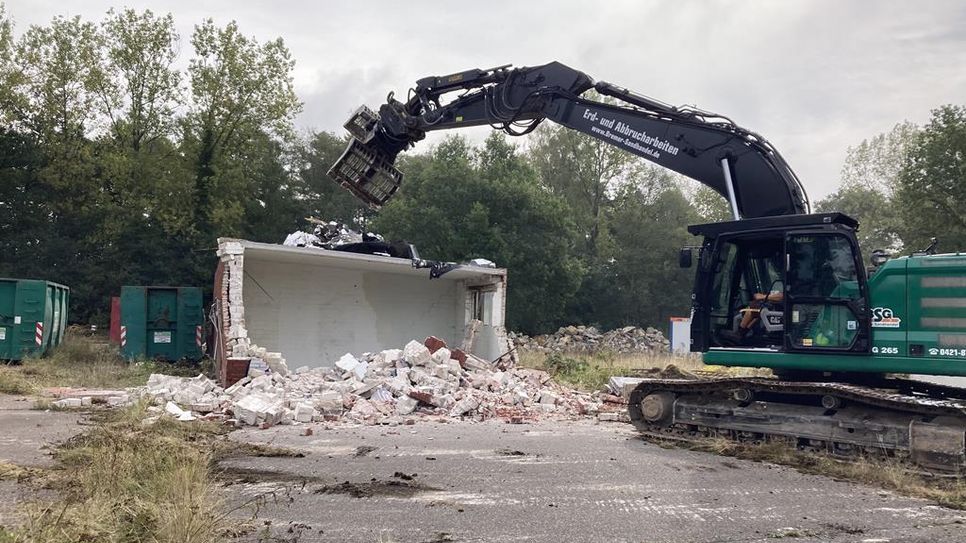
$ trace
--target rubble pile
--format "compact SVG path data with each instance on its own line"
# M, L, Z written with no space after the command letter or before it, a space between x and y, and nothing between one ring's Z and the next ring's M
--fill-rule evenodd
M573 391L555 384L545 371L501 367L456 349L450 350L442 340L430 336L425 342L411 341L402 349L392 349L357 357L346 353L331 367L289 371L275 353L265 353L273 360L263 365L253 365L247 377L225 389L203 376L188 378L154 374L150 377L144 392L180 420L190 420L196 417L237 420L241 424L267 427L277 424L340 421L368 424L387 423L405 423L413 415L456 417L481 420L497 417L520 423L548 414L571 415L596 413L601 405L592 395Z
M652 327L642 328L631 326L616 329L602 333L594 327L580 326L565 326L553 334L531 337L521 334L510 333L510 339L518 349L529 351L587 353L606 351L617 353L650 353L668 351L669 342L660 331Z

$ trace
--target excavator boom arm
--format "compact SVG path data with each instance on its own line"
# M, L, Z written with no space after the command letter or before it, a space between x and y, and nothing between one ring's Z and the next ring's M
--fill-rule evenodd
M546 119L599 139L707 185L729 200L736 219L809 213L809 203L800 182L779 153L765 139L722 116L688 107L674 107L604 82L594 82L588 75L555 62L541 66L513 69L503 66L487 70L471 70L441 77L429 77L419 80L404 104L391 95L377 114L363 105L345 125L353 137L345 153L328 173L337 181L375 209L390 199L401 182L402 174L392 166L397 155L425 137L426 132L464 127L489 125L515 135L526 134ZM592 89L617 100L610 102L595 101L581 96ZM459 91L463 93L449 102L441 103L442 96Z

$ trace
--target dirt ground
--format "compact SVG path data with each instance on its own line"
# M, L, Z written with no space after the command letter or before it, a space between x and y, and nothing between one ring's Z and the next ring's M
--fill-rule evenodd
M52 447L83 431L82 416L76 413L47 411L33 409L34 402L32 398L0 394L0 462L26 468L44 468L54 465L50 454ZM0 526L9 526L17 523L21 519L16 509L25 501L42 497L44 491L18 484L16 479L0 480Z

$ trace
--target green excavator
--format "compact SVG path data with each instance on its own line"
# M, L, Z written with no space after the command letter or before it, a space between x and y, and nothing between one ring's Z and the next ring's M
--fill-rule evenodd
M346 150L328 174L374 210L386 203L399 187L403 176L393 165L397 155L436 130L486 125L522 136L546 119L596 138L707 185L727 199L734 220L688 227L702 241L678 254L681 267L694 269L690 351L702 353L705 364L770 368L775 378L644 379L629 395L629 417L642 434L683 441L711 435L746 441L782 440L800 448L827 451L844 457L870 453L901 458L930 471L966 474L966 389L908 377L912 375L966 376L966 253L936 254L936 242L921 252L895 259L877 250L867 270L856 242L857 221L841 213L813 214L801 182L775 148L759 135L720 115L688 106L675 107L588 76L557 62L535 67L479 69L418 80L403 103L390 96L377 112L361 106L345 125L352 137ZM591 90L613 99L606 102L586 97Z

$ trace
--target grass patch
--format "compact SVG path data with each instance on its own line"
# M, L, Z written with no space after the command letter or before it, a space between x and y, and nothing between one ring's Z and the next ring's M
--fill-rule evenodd
M227 525L215 489L214 466L217 459L236 447L223 436L230 430L221 424L197 421L188 424L163 417L151 423L144 423L147 403L142 402L126 409L98 414L98 424L89 431L70 440L55 452L57 467L45 473L45 485L57 491L59 497L53 502L28 504L24 510L26 521L14 534L13 540L28 542L123 541L147 541L201 543L220 541Z
M885 488L903 495L928 499L940 505L966 511L966 479L930 477L911 470L910 466L897 460L862 457L848 461L842 460L823 454L796 450L792 445L779 441L757 444L738 443L722 438L708 439L690 444L688 448L759 462L766 462L794 467L802 472Z
M237 443L232 442L229 450L222 451L220 457L222 458L230 456L263 457L279 458L278 457L300 458L305 457L304 453L293 449L264 444L243 442Z
M698 356L680 356L667 353L645 353L623 354L603 351L595 353L543 353L531 351L521 351L519 356L520 366L545 370L559 382L578 389L591 391L603 389L612 376L645 376L650 372L658 372L666 369L671 365L686 372L713 372L722 376L771 376L770 370L705 365Z
M123 388L143 385L152 372L189 376L198 375L199 366L175 364L150 360L140 360L129 362L120 356L115 346L81 336L68 336L63 343L45 358L26 358L20 364L0 365L0 393L25 395L36 394L46 387L64 386L86 388Z
M0 393L4 394L19 395L29 395L37 392L37 387L22 374L15 371L10 371L8 366L0 366Z
M7 480L17 480L28 474L28 470L15 464L0 460L0 481Z

